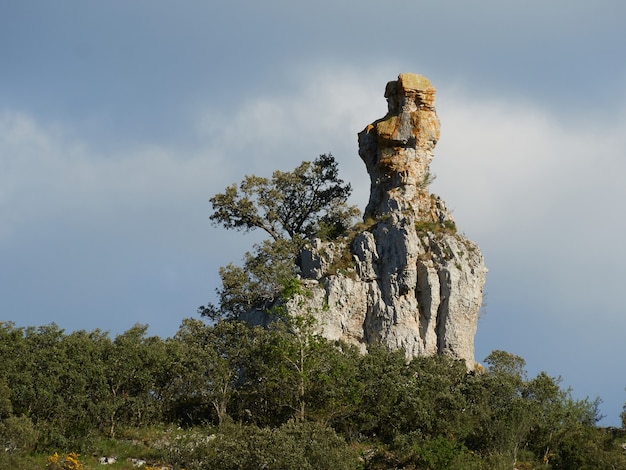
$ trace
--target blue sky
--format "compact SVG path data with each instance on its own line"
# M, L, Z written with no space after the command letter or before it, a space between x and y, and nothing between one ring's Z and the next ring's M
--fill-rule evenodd
M117 335L137 322L150 324L150 333L170 337L185 317L194 316L198 306L214 299L218 267L239 259L257 238L211 227L209 198L246 174L269 175L273 169L288 170L327 151L337 156L342 176L354 186L353 202L364 208L369 190L369 179L357 152L356 133L386 112L384 85L403 71L427 75L435 87L442 132L431 170L438 176L431 189L445 199L463 233L480 245L489 268L485 311L479 323L475 355L480 361L494 349L504 349L525 358L531 375L544 370L573 388L575 397L602 397L606 424L618 424L622 405L626 402L624 289L626 170L626 64L624 57L626 5L622 0L565 0L510 2L500 0L280 1L110 0L106 2L4 0L0 8L0 318L22 326L55 323L68 330L101 328Z

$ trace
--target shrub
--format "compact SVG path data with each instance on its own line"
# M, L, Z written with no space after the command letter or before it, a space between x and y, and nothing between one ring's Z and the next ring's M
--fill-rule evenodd
M443 470L448 469L457 457L467 449L455 442L442 437L437 438L427 441L415 448L416 461L422 466L434 470Z
M290 422L278 428L262 428L237 424L223 424L213 435L208 429L204 433L192 432L182 432L169 442L169 457L172 462L189 470L199 470L210 468L252 470L260 468L269 469L315 469L322 468L345 469L358 469L358 457L355 450L348 446L343 439L331 429L316 423L296 423Z
M84 464L79 460L79 454L72 452L61 456L56 452L49 457L47 463L46 468L50 470L84 470L85 468Z
M28 416L18 417L12 416L0 421L0 446L7 452L17 454L25 454L34 450L38 435L34 425Z

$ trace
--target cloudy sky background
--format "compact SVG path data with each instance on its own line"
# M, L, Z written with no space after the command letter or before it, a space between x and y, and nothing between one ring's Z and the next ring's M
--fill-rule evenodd
M257 237L211 227L209 198L246 174L269 175L273 169L287 170L322 153L333 152L340 164L340 174L354 186L353 202L364 208L369 192L368 176L357 154L356 133L386 112L384 86L402 72L422 73L435 85L442 132L432 167L437 178L431 189L445 199L461 231L480 245L489 268L485 311L479 323L475 356L480 360L497 348L525 357L530 375L544 370L573 388L574 397L602 397L606 425L617 425L625 398L626 319L623 295L626 264L624 204L626 197L626 62L624 58L626 3L621 0L565 0L510 2L499 0L280 1L110 0L106 2L5 0L0 5L0 318L20 326L56 324L68 330L101 328L117 335L137 323L149 323L151 335L172 336L184 317L195 316L197 307L215 299L219 266L239 260Z

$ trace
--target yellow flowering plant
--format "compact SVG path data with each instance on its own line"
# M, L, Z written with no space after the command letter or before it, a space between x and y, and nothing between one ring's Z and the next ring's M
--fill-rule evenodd
M86 470L84 465L79 458L79 454L73 452L60 456L56 451L54 454L48 457L47 462L46 468L50 470Z

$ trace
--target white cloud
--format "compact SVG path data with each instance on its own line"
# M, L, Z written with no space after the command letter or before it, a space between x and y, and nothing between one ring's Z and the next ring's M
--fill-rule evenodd
M148 218L160 210L184 206L187 198L199 196L198 191L205 192L204 202L208 198L205 183L220 179L213 170L211 155L182 156L174 150L154 146L132 149L113 155L102 154L64 132L47 129L28 116L12 113L5 113L0 116L0 152L3 156L0 177L0 204L3 220L12 221L4 226L18 231L22 224L29 225L50 221L62 216L67 218L76 217L101 220L101 225L115 230L115 218L140 217Z
M192 315L196 307L209 299L215 286L217 267L230 259L228 246L238 238L210 228L208 200L214 189L222 184L217 157L198 148L188 154L155 145L126 149L113 154L99 152L67 130L47 126L24 114L4 112L0 114L0 230L0 259L3 266L0 308L4 319L14 319L24 326L59 322L63 328L102 328L120 332L138 321L150 323L161 335L173 334L182 317Z
M438 174L437 189L455 210L462 229L503 253L508 247L510 260L517 265L536 264L538 276L545 276L545 281L556 289L575 288L584 277L574 266L581 263L598 275L616 276L626 259L626 249L613 245L610 257L601 256L597 249L609 233L618 236L626 227L624 220L619 215L622 201L626 199L626 188L621 181L626 169L626 138L621 130L624 123L595 122L583 124L560 121L538 105L510 102L503 99L485 103L457 96L441 98L440 114L443 122L442 136L433 167Z
M227 164L222 170L234 180L240 180L246 174L269 174L275 169L290 170L304 160L312 160L322 153L332 152L340 163L340 173L344 179L353 182L355 204L365 205L369 192L369 180L365 168L358 155L357 134L370 122L382 116L386 111L386 104L383 96L385 81L396 77L385 77L381 71L363 73L351 69L338 67L332 70L327 68L294 70L286 82L295 83L283 92L258 97L227 113L217 110L208 110L198 119L197 132L204 137L212 151L227 156Z
M626 188L622 180L626 167L625 112L616 123L603 116L563 116L539 103L518 102L495 96L489 101L480 101L458 91L444 95L440 89L439 112L442 122L442 135L433 165L437 177L435 188L454 210L459 227L482 247L490 271L487 284L488 313L479 326L477 346L483 358L493 348L507 349L527 359L530 370L535 373L541 370L564 377L564 386L573 386L576 398L601 396L605 401L606 424L617 424L623 400L623 380L615 378L611 371L618 370L626 349L622 338L626 322L620 297L626 248L621 241L626 230L622 204L626 197Z
M259 97L227 111L208 110L197 122L200 146L185 153L155 145L129 149L114 155L102 155L63 130L46 128L27 116L6 112L0 115L0 152L4 155L0 177L0 208L4 222L1 237L63 217L119 234L153 230L170 243L177 244L176 228L195 225L189 219L199 218L205 226L210 212L208 198L247 173L268 174L276 168L289 169L324 152L332 151L339 160L341 175L355 187L354 202L364 207L369 193L369 179L357 153L356 133L386 112L383 92L386 68L376 72L342 69L296 70L291 79L295 84L283 93ZM439 88L438 105L443 130L432 168L438 177L432 188L448 202L462 230L498 256L517 267L528 267L541 260L547 283L557 290L566 288L563 277L576 286L575 270L569 269L572 257L597 271L614 272L626 257L624 250L614 246L607 261L585 246L602 243L598 238L601 233L623 233L624 225L618 211L626 191L621 183L625 162L626 144L620 125L600 122L578 125L557 118L538 104L511 101L501 96L478 102L468 92L434 83ZM244 239L219 255L237 260L247 244ZM210 236L233 239L216 229ZM195 242L200 244L205 234L195 234Z

